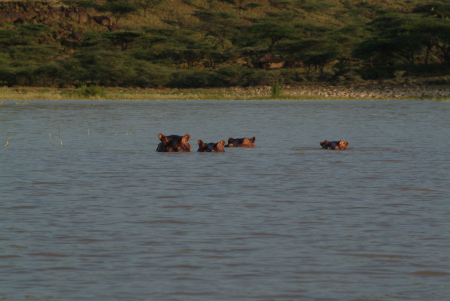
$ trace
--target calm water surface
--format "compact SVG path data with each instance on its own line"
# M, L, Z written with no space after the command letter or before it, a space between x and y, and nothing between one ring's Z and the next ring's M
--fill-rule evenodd
M0 300L350 300L449 300L450 291L450 104L425 101L329 101L275 102L231 101L127 102L56 102L38 101L25 104L6 102L0 106L0 222ZM199 139L208 142L256 136L256 149L226 149L226 153L155 153L159 133L184 135L189 132L194 152ZM348 151L329 151L320 149L319 142L325 139L350 141ZM8 132L11 139L5 148ZM60 148L59 127L63 144ZM125 135L133 126L132 135Z

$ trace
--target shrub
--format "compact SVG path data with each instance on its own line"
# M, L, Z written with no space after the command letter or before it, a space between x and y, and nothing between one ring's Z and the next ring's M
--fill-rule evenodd
M395 76L395 80L397 83L401 83L402 81L402 76L407 72L403 70L397 70L393 72L394 78Z
M273 84L273 83L281 81L282 79L280 72L281 71L275 70L257 70L251 69L247 76L246 85L251 86L265 85L265 86Z
M211 72L204 70L180 70L173 73L171 77L170 86L176 88L198 88L209 87L210 85Z
M62 73L64 73L64 72L63 68L56 63L48 63L50 64L43 65L34 70L33 75L35 79L34 84L37 86L43 86L41 87L48 86L46 87L51 86L57 85L57 81L61 78Z
M364 81L360 74L359 74L354 70L350 70L343 74L343 76L347 82L354 83L359 83Z
M282 80L285 84L293 84L297 82L298 76L298 70L294 69L281 69L280 72L280 76Z
M272 97L277 98L279 98L283 96L284 86L282 83L278 82L274 83L273 83L272 87L271 92Z
M320 79L323 81L328 81L332 80L335 75L336 74L332 71L325 71L320 75Z
M107 95L106 94L100 86L93 85L89 86L84 85L80 87L73 93L81 97L96 97L94 96L104 97Z
M134 73L126 78L126 85L131 86L147 87L160 88L166 86L170 83L171 76L174 71L172 68L166 66L149 63L144 61L140 61L138 66L134 67Z
M228 67L223 67L216 71L211 74L211 80L210 85L216 87L225 87L238 86L242 85L242 79L245 75L245 69L241 67L235 66L230 66Z

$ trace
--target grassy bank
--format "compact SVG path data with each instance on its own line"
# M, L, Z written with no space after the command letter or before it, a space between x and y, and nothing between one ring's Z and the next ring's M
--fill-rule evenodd
M122 88L82 87L75 89L42 88L26 87L0 88L0 101L14 100L19 101L44 100L122 100L133 101L156 100L330 100L353 99L369 100L410 99L429 99L445 101L450 100L450 89L448 85L413 83L415 84L376 84L345 86L324 85L306 86L285 86L280 93L279 87L266 86L243 88L239 87L227 88L181 89L156 89Z
M96 93L83 93L84 88L63 90L59 89L21 87L9 88L5 87L0 89L0 100L16 100L20 101L35 100L120 100L134 101L155 100L255 100L286 99L294 100L317 99L323 99L323 97L310 95L282 95L279 97L272 97L270 93L259 92L262 90L269 90L272 88L262 88L258 91L257 89L233 88L217 88L195 89L144 89L110 88L101 89Z

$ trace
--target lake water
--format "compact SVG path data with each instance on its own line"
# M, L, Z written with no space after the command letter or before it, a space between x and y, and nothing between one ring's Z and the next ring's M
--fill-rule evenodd
M163 101L134 102L37 101L25 103L3 102L0 109L0 300L391 300L448 300L450 291L450 104L427 101ZM256 136L255 149L226 149L226 153L197 153L197 141L211 142ZM155 153L159 134L191 134L192 153ZM326 140L347 140L350 144L346 151L321 150L319 142ZM4 146L10 135L9 146Z

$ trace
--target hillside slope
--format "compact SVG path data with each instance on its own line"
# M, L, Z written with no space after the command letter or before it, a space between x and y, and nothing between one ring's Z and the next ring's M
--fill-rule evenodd
M358 83L370 79L395 79L433 75L448 75L450 62L450 0L394 0L292 0L107 0L99 1L77 0L57 1L0 1L0 84L32 86L98 84L108 86L177 87L244 86L267 84L279 81L292 84L322 81Z

